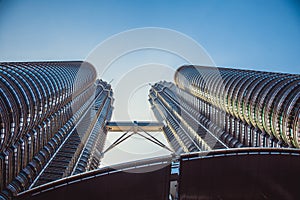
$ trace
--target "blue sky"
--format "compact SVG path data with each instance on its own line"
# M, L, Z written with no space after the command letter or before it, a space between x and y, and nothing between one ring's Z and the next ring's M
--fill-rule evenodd
M160 27L173 29L183 33L193 38L206 49L218 66L231 66L241 68L296 73L300 73L300 61L299 57L300 47L300 7L298 1L280 0L253 0L249 1L231 0L215 0L205 1L201 0L189 1L139 1L135 0L127 1L93 1L89 0L83 1L69 0L65 1L55 0L49 1L27 0L0 0L0 61L56 60L83 60L95 46L110 36L129 29L144 27Z
M84 60L95 47L109 37L113 35L130 29L146 27L159 27L171 29L178 31L191 37L204 47L218 66L293 73L300 73L300 4L295 1L281 0L198 0L179 1L173 0L168 1L158 0L114 0L100 1L84 0L80 1L76 0L0 0L0 61L63 60ZM110 164L134 158L148 157L167 153L149 142L136 138L130 140L118 149L108 152L101 164ZM149 87L142 90L137 90L135 98L129 100L129 109L133 119L142 120L143 116L150 113L147 97ZM141 61L167 63L178 63L182 61L172 56L164 54L158 55L154 52L143 57L138 53L132 55L140 56L138 62L128 63L128 57L121 62L117 62L115 66L125 67ZM114 114L120 111L128 112L126 107L119 103L125 100L116 94ZM108 137L106 146L120 135L115 134ZM166 144L165 138L158 136ZM143 154L139 153L141 148L143 148ZM146 57L152 55L154 59ZM116 67L117 72L122 70ZM130 107L140 108L134 110ZM144 150L148 146L150 150Z

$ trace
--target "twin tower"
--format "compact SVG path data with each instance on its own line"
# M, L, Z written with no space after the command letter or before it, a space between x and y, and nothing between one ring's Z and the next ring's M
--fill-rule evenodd
M49 182L96 169L99 167L107 134L106 126L112 115L114 98L111 86L103 80L97 79L97 74L93 66L86 62L73 61L75 62L18 62L0 63L0 189L3 199L9 198L23 191L34 188ZM221 149L248 147L277 147L300 148L300 75L257 71L187 65L179 68L175 74L174 83L162 81L152 85L149 94L149 101L154 114L158 121L164 124L162 129L171 149L178 155L184 153L206 151Z

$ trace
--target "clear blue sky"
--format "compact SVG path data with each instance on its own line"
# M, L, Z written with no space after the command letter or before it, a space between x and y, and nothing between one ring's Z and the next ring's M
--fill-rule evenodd
M110 36L129 29L145 27L159 27L172 29L183 33L191 37L204 47L218 66L224 66L250 69L296 73L300 74L300 4L295 1L283 0L183 0L178 1L174 0L167 1L159 0L155 1L149 0L109 0L105 1L77 0L0 0L0 61L61 60L82 60L86 58L91 50ZM162 150L144 140L137 138L128 141L127 145L109 153L101 163L110 164L124 160L164 154ZM137 110L145 114L149 105L147 101L148 88L142 100L134 99L134 107L139 102L145 106ZM107 139L106 145L115 140L114 135ZM133 115L141 119L139 114L133 112ZM118 108L118 101L115 101L116 108ZM148 144L150 151L145 150ZM144 154L140 155L141 147ZM165 143L166 141L160 138Z
M142 0L120 1L62 0L43 1L35 0L0 0L0 61L56 60L83 60L96 45L112 35L129 29L143 27L160 27L173 29L181 32L193 38L205 48L218 66L231 66L252 69L296 73L300 72L300 5L297 1L281 0L230 0L160 1Z

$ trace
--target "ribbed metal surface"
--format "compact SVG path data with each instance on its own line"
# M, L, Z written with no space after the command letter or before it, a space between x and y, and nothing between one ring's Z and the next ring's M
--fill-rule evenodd
M181 152L195 151L183 143L186 141L190 144L195 142L203 150L220 148L239 147L294 147L299 148L300 136L300 75L243 70L224 68L194 66L183 66L178 69L175 74L175 84L163 81L159 82L152 86L149 96L149 100L155 115L160 122L164 120L167 124L165 130L166 136L176 151L182 148ZM182 130L179 129L185 129L185 134L181 134ZM190 139L184 138L190 134Z
M91 147L88 151L90 160L97 158L99 163L100 156L96 156L94 152L100 146L100 151L103 146L105 136L104 132L100 138L93 133L93 137L89 137L94 130L99 130L93 127L98 125L97 120L103 125L107 119L111 117L111 105L113 101L111 87L105 82L96 80L96 72L93 66L89 63L77 61L71 62L36 62L0 63L0 158L0 189L7 189L3 192L8 195L22 191L27 188L35 181L37 181L36 177L42 177L43 172L50 172L45 167L53 168L53 163L56 163L51 173L58 170L59 166L66 169L61 171L64 177L70 175L77 161L82 159L82 151L88 149L86 144L88 141ZM105 98L105 105L99 102ZM62 155L66 157L59 159L57 155ZM89 166L83 170L88 170L94 168ZM52 179L59 178L51 174ZM70 160L66 158L69 154Z
M164 129L166 137L173 148L177 153L199 151L224 148L228 148L226 144L218 138L227 133L219 129L211 124L204 120L203 116L198 113L178 92L178 90L174 84L166 82L159 82L152 86L149 96L149 100L155 115L157 119L161 121L165 121L166 125Z
M232 69L228 68L219 68L196 66L183 66L176 71L175 78L176 85L179 89L192 95L199 101L205 102L211 110L206 114L212 114L216 111L225 115L225 126L230 126L225 129L246 146L282 146L299 147L300 137L300 75L294 74L289 74ZM248 133L250 138L245 138Z
M101 158L101 154L104 144L106 136L106 132L104 126L107 119L107 116L111 108L111 96L109 96L110 86L103 82L100 83L95 92L95 99L81 116L81 120L77 123L72 131L68 135L64 142L55 153L39 175L31 186L34 187L53 181L75 174L98 168Z

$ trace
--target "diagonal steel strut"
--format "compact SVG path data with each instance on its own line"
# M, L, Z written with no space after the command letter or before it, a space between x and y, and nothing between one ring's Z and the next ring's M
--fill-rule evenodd
M132 126L131 129L123 134L113 143L104 151L102 152L102 156L109 151L118 145L126 140L130 137L135 134L139 135L144 138L163 148L164 148L173 153L175 152L160 141L154 137L146 131L141 128L142 127ZM139 131L146 133L147 136L150 136L148 137L146 137L146 136L138 132L137 130L141 130ZM127 134L132 131L134 131L131 134L127 135Z

